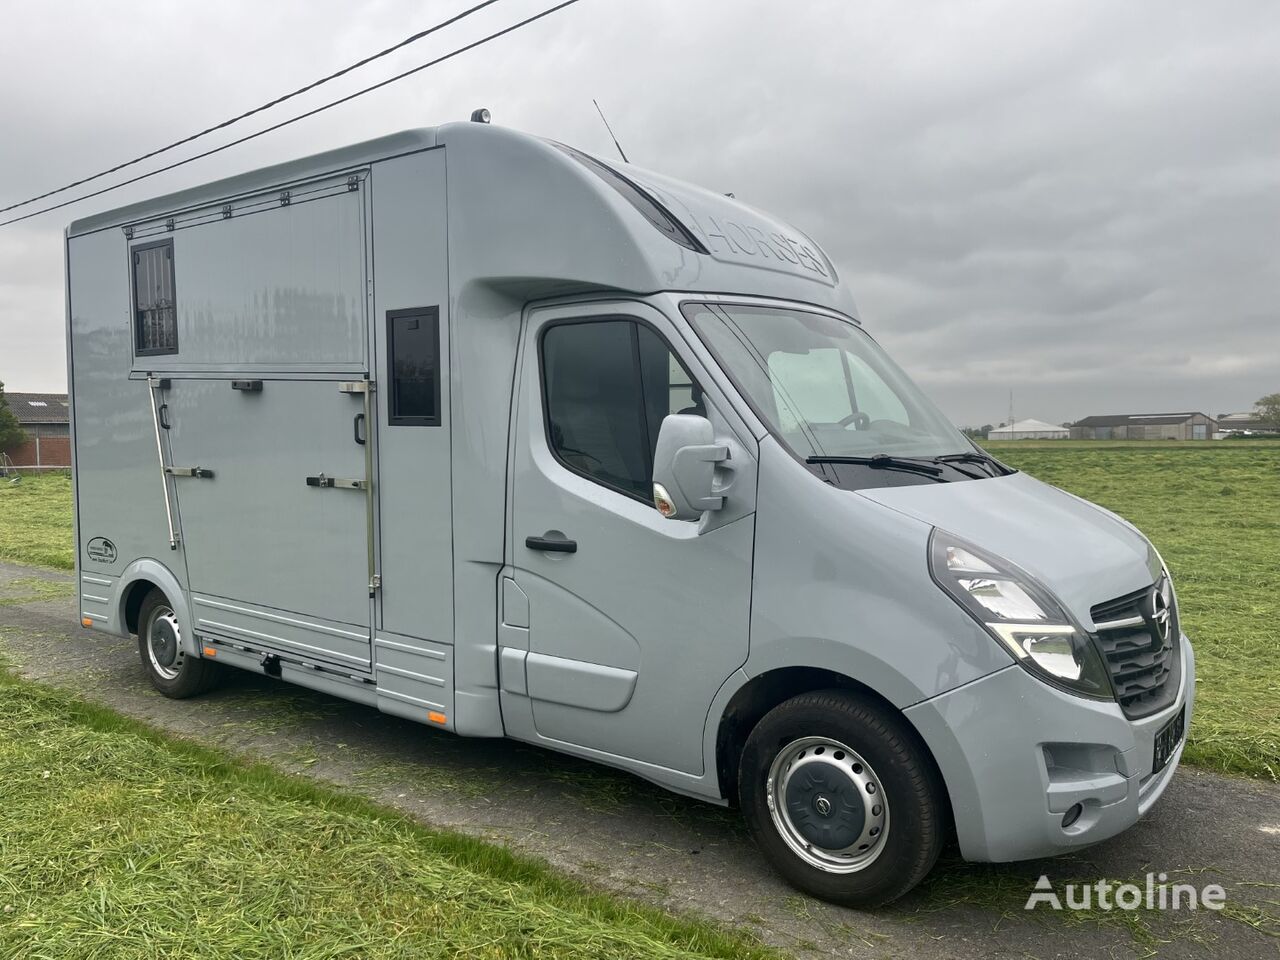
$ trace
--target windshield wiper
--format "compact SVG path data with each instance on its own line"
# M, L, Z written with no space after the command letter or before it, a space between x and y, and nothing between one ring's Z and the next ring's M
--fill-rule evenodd
M933 458L936 462L953 463L973 463L988 466L998 471L997 475L1007 475L1013 471L990 455L982 452L969 452L943 455Z
M871 456L848 456L826 455L810 456L805 459L807 464L850 464L863 465L877 469L887 469L917 473L933 477L940 477L943 472L942 468L933 465L927 462L910 459L894 457L886 454L878 454Z

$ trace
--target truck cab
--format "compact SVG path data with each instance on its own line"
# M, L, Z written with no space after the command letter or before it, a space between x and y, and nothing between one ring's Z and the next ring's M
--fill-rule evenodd
M927 874L951 831L969 860L1014 860L1068 851L1123 831L1156 801L1174 774L1193 703L1194 663L1167 570L1151 543L1122 518L1003 465L960 434L877 343L831 259L801 230L735 199L513 131L473 122L407 132L90 217L68 228L68 319L82 623L138 640L142 668L164 695L203 693L229 667L266 673L464 736L508 736L619 767L685 794L739 806L768 860L797 887L839 903L869 906L899 897Z

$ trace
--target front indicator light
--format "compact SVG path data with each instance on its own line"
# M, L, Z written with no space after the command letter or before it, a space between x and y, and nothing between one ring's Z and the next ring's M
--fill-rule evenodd
M930 541L930 568L936 582L1013 655L1019 664L1043 680L1080 695L1108 699L1114 698L1105 664L1088 634L1077 626L1047 589L1015 566L935 528Z

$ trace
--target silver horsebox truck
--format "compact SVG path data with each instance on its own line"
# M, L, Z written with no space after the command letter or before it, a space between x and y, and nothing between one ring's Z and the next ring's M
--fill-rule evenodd
M162 695L189 698L232 667L279 678L465 736L508 737L619 767L680 793L740 807L767 859L796 887L838 903L867 906L897 898L925 877L950 834L970 861L1008 861L1069 851L1124 831L1156 802L1172 778L1191 716L1195 669L1167 569L1147 538L1120 517L1002 465L961 435L871 338L831 259L799 229L729 197L481 122L404 132L82 219L66 231L78 575L83 625L138 641L142 667Z

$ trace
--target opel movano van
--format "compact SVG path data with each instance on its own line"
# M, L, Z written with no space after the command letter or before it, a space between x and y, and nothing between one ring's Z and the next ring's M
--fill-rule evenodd
M1167 568L1144 535L1115 515L1003 465L960 434L875 342L831 259L801 230L732 198L481 122L404 132L78 220L65 234L79 597L84 627L137 639L143 668L161 694L183 698L206 690L227 667L266 674L465 736L508 737L619 767L681 793L740 808L768 861L797 888L845 905L883 904L917 885L952 834L968 860L1005 861L1064 852L1116 835L1155 804L1176 770L1192 708L1195 668Z

